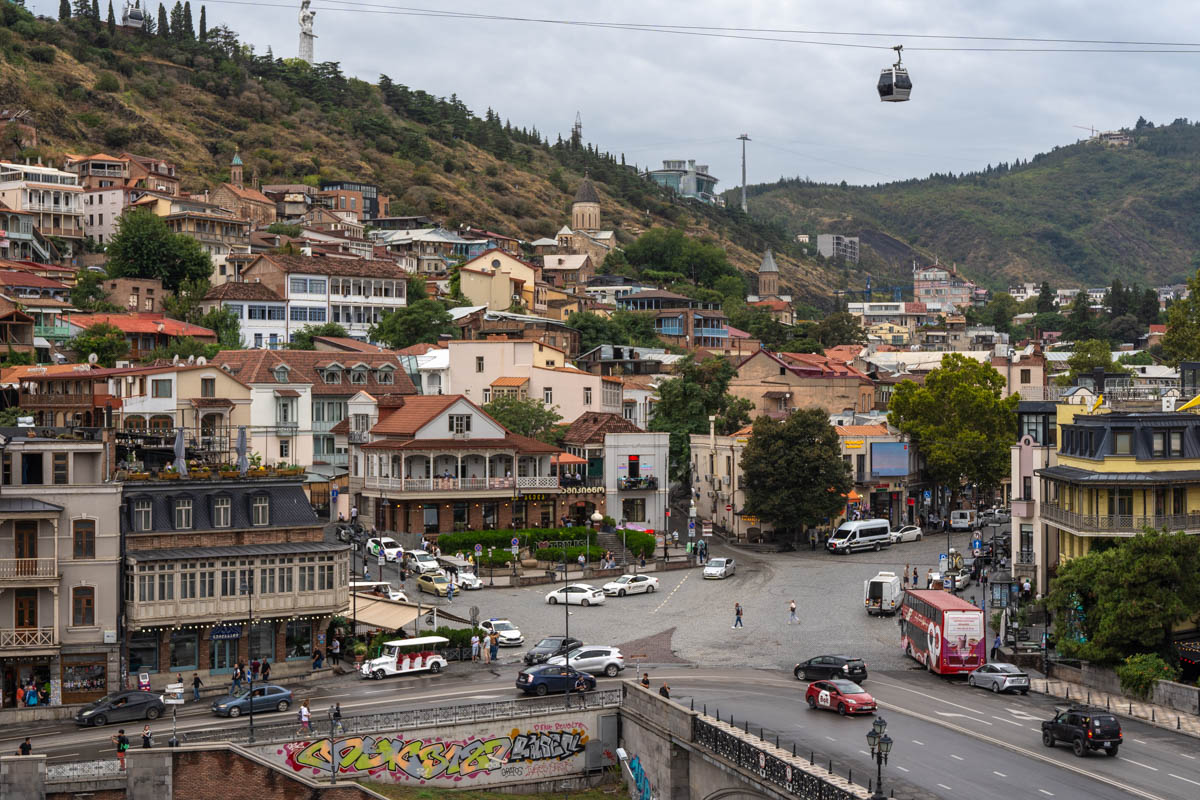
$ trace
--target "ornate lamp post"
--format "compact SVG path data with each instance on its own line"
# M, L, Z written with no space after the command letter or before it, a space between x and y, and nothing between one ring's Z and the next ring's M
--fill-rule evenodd
M877 765L877 775L875 791L870 800L885 800L882 785L882 766L886 763L894 740L886 734L887 722L880 716L874 721L871 731L866 734L872 757Z
M249 571L248 576L241 581L240 589L248 598L248 655L252 662L254 657L252 651L254 642L253 631L253 586L254 576L253 571ZM255 742L254 725L254 673L251 669L249 681L249 723L248 742L252 744Z
M597 534L597 543L598 541L598 536L603 520L603 516L597 509L593 513L590 518ZM585 556L590 563L590 546L585 551ZM590 535L589 537L588 545L590 545Z

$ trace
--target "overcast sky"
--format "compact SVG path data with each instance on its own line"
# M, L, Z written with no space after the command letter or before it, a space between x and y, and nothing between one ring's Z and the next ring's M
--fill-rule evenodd
M585 139L642 166L680 157L708 164L723 190L740 185L740 132L749 133L748 176L750 184L798 175L820 180L866 183L977 169L1073 142L1088 133L1072 126L1120 127L1143 115L1157 123L1200 116L1195 105L1200 46L1194 54L1132 54L921 52L921 46L980 46L988 43L922 40L898 34L924 34L1158 41L1200 41L1200 3L1163 0L1145 5L1111 0L1008 0L1000 5L972 0L847 0L799 3L791 0L611 0L591 4L543 0L425 0L422 6L439 10L624 23L873 32L886 37L820 37L801 34L747 34L882 45L902 44L915 88L909 103L880 103L874 88L881 68L895 60L891 51L678 35L523 22L463 20L346 9L348 2L314 0L317 61L340 61L345 72L374 82L384 72L397 82L444 96L455 93L481 116L489 105L517 125L533 125L550 136L567 135L577 110L581 112ZM291 8L208 1L208 25L227 24L262 53L270 45L277 56L297 54L297 0ZM378 11L399 7L399 0L361 0ZM40 13L57 14L56 0L29 2ZM996 42L995 47L1038 46Z

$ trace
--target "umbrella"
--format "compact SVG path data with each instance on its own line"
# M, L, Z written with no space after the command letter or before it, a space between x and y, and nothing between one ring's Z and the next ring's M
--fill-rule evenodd
M181 427L176 429L176 436L174 446L174 450L175 460L174 465L178 473L183 477L187 477L187 469L185 447L185 430Z
M240 476L245 477L249 468L249 462L247 456L247 449L246 430L245 426L240 426L238 430L238 435L236 447L236 451L238 455L237 465Z

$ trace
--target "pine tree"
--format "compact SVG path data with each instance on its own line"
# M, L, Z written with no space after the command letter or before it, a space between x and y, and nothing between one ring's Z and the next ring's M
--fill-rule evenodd
M201 9L199 23L199 40L203 42L207 40L206 10L206 6L202 6Z
M107 12L107 26L109 34L115 34L116 23L114 11L112 4L112 0L109 0Z
M69 0L60 0L59 13L59 20L68 20L71 16L71 8Z
M195 40L196 36L190 4L190 0L183 5L183 36L189 40Z
M157 32L160 37L168 37L170 33L168 18L166 10L164 5L160 2L158 10Z
M171 10L169 16L169 26L170 38L177 40L183 38L183 8L180 0L176 0L175 4Z
M99 3L98 0L92 0L91 11L91 17L94 23L98 24L100 17Z

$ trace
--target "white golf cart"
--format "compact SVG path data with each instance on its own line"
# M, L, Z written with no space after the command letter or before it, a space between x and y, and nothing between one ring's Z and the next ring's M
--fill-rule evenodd
M363 662L360 671L363 678L382 679L389 676L427 671L436 674L441 672L447 665L446 659L435 651L435 647L447 645L450 640L440 636L425 636L384 642L382 655Z

